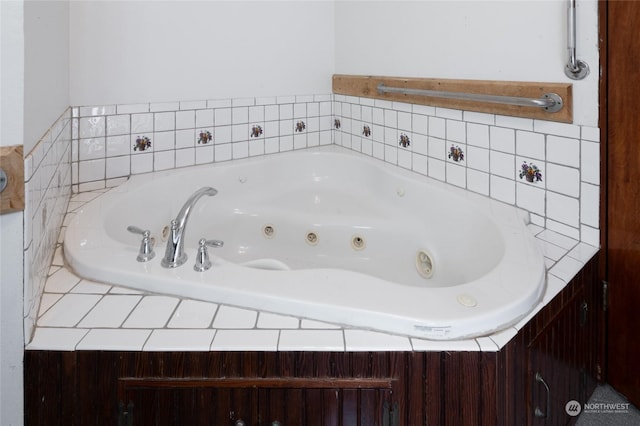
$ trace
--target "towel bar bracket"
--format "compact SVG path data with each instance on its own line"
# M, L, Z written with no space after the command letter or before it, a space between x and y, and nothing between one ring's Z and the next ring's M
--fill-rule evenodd
M571 64L571 61L567 64L564 71L566 76L573 80L581 80L585 78L589 74L590 70L588 64L581 60L576 60L576 65L574 68Z

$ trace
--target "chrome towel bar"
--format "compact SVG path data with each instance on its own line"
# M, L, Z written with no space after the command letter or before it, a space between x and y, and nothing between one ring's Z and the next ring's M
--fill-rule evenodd
M385 86L384 83L379 83L377 89L379 94L391 93L441 98L471 101L494 103L528 107L541 108L549 112L556 112L562 109L563 105L563 101L561 97L554 93L546 93L540 98L530 98L507 96L443 91L421 89L403 88Z

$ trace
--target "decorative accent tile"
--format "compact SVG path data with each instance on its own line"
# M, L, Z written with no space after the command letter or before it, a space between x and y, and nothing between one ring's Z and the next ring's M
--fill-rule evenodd
M300 120L301 121L297 121L295 127L294 131L297 132L304 132L302 131L306 130L306 125L304 121Z
M334 118L334 127L337 131L338 130L341 128L341 120L336 118L335 120Z
M408 135L404 133L401 133L400 136L399 145L405 148L409 146L410 144L410 139Z
M250 137L255 138L256 138L260 137L263 133L263 128L259 125L253 125L251 129Z
M197 143L200 144L206 144L212 141L213 137L211 132L207 130L201 130L199 133Z
M151 140L146 136L138 136L135 141L135 143L133 147L134 151L144 151L150 148L151 146Z
M368 125L364 125L363 127L362 134L366 137L370 137L372 132L371 133L371 129Z
M452 159L453 161L458 162L464 161L464 153L462 149L458 146L451 145L450 150L449 148L448 158Z
M522 164L519 170L519 178L521 179L525 178L529 182L535 182L542 181L542 172L536 165L532 163L527 163L525 160Z

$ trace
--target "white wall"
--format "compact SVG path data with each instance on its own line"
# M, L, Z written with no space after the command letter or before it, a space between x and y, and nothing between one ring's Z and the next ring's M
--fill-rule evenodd
M33 1L14 0L0 1L1 41L1 95L0 146L23 145L25 156L35 147L40 138L69 106L69 58L69 13L67 1ZM24 349L23 326L24 236L25 212L0 215L0 425L21 425L23 421L23 353Z
M470 0L378 1L313 1L93 1L71 2L71 52L70 65L72 105L86 105L322 93L330 92L330 75L334 73L522 81L570 82L574 83L574 120L576 124L596 126L598 95L597 0L578 1L578 57L590 64L592 71L586 80L574 82L563 75L567 59L566 0Z
M26 118L24 132L24 149L25 155L31 151L39 139L69 106L69 1L38 1L26 0L24 5L24 109Z
M140 1L106 2L82 1L71 3L71 105L82 105L211 99L302 94L330 93L334 61L334 6L332 1Z
M21 425L23 416L23 388L22 371L23 347L22 316L23 250L23 212L0 215L0 425ZM1 100L0 121L0 146L22 145L23 135L23 89L24 85L23 18L23 1L0 1L1 72L0 85Z
M567 0L433 1L357 1L337 0L336 5L336 73L436 78L524 81L574 82L574 120L576 124L597 126L598 83L597 4L596 0L582 0L578 2L578 23L577 56L591 65L591 73L586 80L575 82L565 77L564 68L568 58L566 28Z

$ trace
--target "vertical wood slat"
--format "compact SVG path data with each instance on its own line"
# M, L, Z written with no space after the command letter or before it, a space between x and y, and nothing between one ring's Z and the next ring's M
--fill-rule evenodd
M481 397L479 404L479 424L497 424L499 417L497 413L496 399L497 389L497 352L483 352L479 354L478 372L479 376L479 390Z
M324 389L321 396L322 402L321 411L323 415L322 419L323 421L322 425L327 426L338 426L340 421L340 408L341 390L329 389Z
M342 410L342 425L360 425L359 421L358 398L358 391L354 389L345 389L343 392L342 401L343 405Z
M443 393L444 384L443 381L443 352L428 352L425 354L426 360L425 400L427 409L426 424L433 425L437 424L439 425L444 423L445 419L443 407L446 397Z

